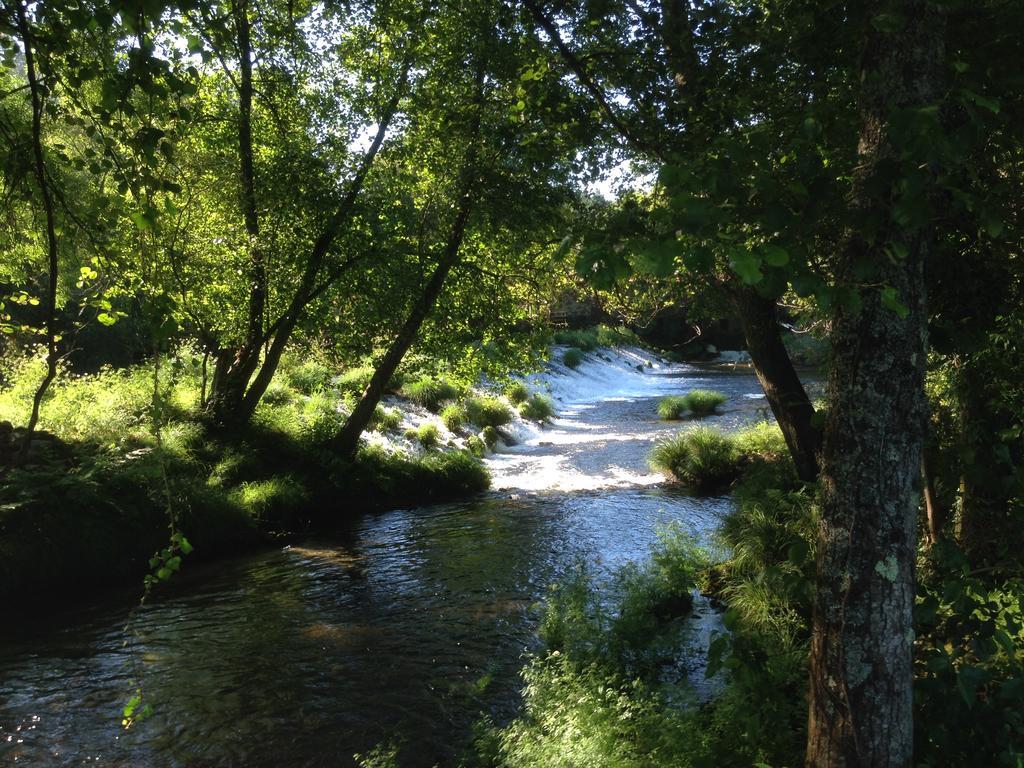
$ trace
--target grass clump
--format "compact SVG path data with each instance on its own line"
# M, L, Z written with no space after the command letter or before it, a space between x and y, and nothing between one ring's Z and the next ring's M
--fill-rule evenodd
M444 402L458 399L463 393L462 389L444 379L436 379L424 376L409 384L404 386L403 391L405 395L418 404L437 414Z
M554 404L551 398L535 392L525 401L519 404L519 413L523 418L531 420L545 422L555 415L555 411Z
M689 409L686 396L673 396L662 397L658 404L657 409L659 417L663 420L677 420L682 418Z
M507 399L514 405L518 405L526 401L530 396L530 390L524 382L516 381L508 385L504 392Z
M495 428L510 423L513 418L513 412L506 403L496 397L474 397L464 401L465 414L469 421L481 427L491 427Z
M700 427L685 431L659 443L652 449L649 460L654 469L670 474L696 491L704 493L719 491L735 480L739 473L739 465L733 439L729 436L711 428Z
M281 367L288 385L302 394L310 395L317 391L330 388L334 374L332 368L322 361L315 358L309 358L298 362L288 360L283 362Z
M584 359L584 351L577 347L571 347L563 353L562 361L564 365L572 369L576 369L581 364Z
M699 708L679 709L669 704L662 691L686 685L672 665L684 637L676 620L688 615L695 576L705 560L694 542L675 525L661 532L651 559L644 565L630 565L614 574L611 585L601 585L584 565L564 582L553 587L544 606L540 630L544 646L524 668L524 706L522 714L503 729L490 729L476 744L487 765L524 768L535 766L647 768L664 765L692 766L705 755L699 749L703 731L698 727Z
M700 417L713 414L727 399L725 395L719 392L710 390L697 389L691 391L685 396L688 409L696 416Z
M296 511L309 501L309 495L295 477L288 475L281 475L262 480L243 483L232 495L233 499L253 519L266 522L272 517L282 517Z
M436 447L440 442L441 435L438 426L432 422L427 422L416 428L410 428L405 433L405 438L411 441L418 442L423 449L430 450Z
M397 408L387 408L379 404L375 408L369 427L373 430L384 433L396 431L400 427L403 420L403 416L401 410Z
M466 442L467 451L472 455L478 458L482 458L486 455L487 447L483 440L478 435L471 435Z
M683 418L688 412L697 417L712 415L720 405L726 401L727 397L720 392L698 389L681 396L666 396L660 400L657 409L659 417L664 420L677 420Z
M554 337L555 343L576 348L585 351L594 351L600 344L597 330L593 328L587 329L564 329L555 332Z
M499 434L496 428L492 426L485 426L480 434L480 438L489 450L494 450L499 440Z
M447 406L441 411L440 416L447 429L453 433L460 431L467 420L467 415L466 408L460 404L452 403Z
M596 327L596 333L598 345L612 347L629 345L638 346L642 343L636 333L624 326L613 327L602 324Z

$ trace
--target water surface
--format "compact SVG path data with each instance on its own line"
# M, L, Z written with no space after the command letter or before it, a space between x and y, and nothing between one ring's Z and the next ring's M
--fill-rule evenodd
M548 379L561 411L560 419L543 430L519 429L517 443L490 460L496 490L470 501L386 513L359 519L341 534L211 565L187 567L165 593L137 613L129 647L123 629L130 602L116 599L51 620L51 628L19 626L0 646L0 763L5 765L208 766L343 766L381 741L399 740L402 766L454 765L481 714L501 721L515 714L524 653L534 645L538 603L547 587L583 560L599 573L645 557L660 525L674 521L705 537L730 506L727 498L696 499L665 485L646 468L645 455L655 439L680 427L657 421L654 410L658 395L709 385L730 395L722 415L709 420L728 426L753 418L765 407L755 377L664 366L640 374L618 357L585 365L581 373L553 372ZM703 601L690 627L692 651L680 666L699 686L703 679L701 652L718 618ZM128 732L120 727L120 711L138 680L156 714Z

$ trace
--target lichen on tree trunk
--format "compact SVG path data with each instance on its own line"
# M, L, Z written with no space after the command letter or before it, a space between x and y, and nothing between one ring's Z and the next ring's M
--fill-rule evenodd
M856 171L850 201L852 230L837 263L837 280L856 297L836 311L833 324L833 357L828 387L829 407L823 439L817 589L811 657L811 687L807 766L910 766L913 742L912 673L914 570L921 459L927 405L923 387L926 352L926 301L923 270L930 248L930 227L901 225L892 208L901 195L901 175L923 167L893 138L892 114L937 104L944 58L943 19L939 9L925 0L903 0L894 11L899 25L872 24L867 35L862 77L862 123ZM871 264L876 272L870 285L854 277L864 264ZM869 20L890 9L878 5L866 13ZM929 183L918 186L917 194L929 200Z

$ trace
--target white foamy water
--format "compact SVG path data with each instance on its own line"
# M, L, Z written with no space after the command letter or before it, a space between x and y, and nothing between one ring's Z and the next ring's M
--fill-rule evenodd
M746 371L734 373L711 372L689 365L669 363L639 348L597 349L574 371L557 362L527 380L532 388L548 392L554 401L559 415L546 427L519 422L509 432L514 445L503 445L487 461L494 489L530 492L551 491L576 491L651 485L664 481L663 475L651 471L645 458L654 443L694 423L659 421L656 411L658 398L671 394L681 394L693 388L715 388L730 396L720 415L706 419L702 423L733 425L756 418L763 409L763 393L754 375ZM560 361L563 350L556 348L552 359Z

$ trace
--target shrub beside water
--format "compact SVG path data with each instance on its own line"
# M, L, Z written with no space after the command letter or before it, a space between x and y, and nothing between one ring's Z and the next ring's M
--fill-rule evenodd
M441 419L448 430L454 433L459 431L462 427L467 419L466 409L461 405L453 403L444 407L440 414Z
M458 399L463 393L462 389L444 379L436 379L429 377L422 377L417 380L404 386L403 393L411 400L433 412L438 412L444 402Z
M497 427L505 425L512 421L514 415L508 405L499 398L482 396L484 397L474 397L466 399L463 404L468 421L481 427Z
M519 405L519 413L523 418L538 421L546 421L555 415L555 410L553 401L548 397L538 393L534 393L524 402Z
M654 469L668 473L697 491L705 493L721 490L738 477L738 463L733 438L719 431L704 427L699 427L678 434L657 444L648 458Z
M387 408L379 404L375 408L374 413L371 419L370 429L384 433L396 431L400 427L403 420L403 416L401 410L397 408Z
M713 414L719 406L727 400L726 396L719 392L708 390L698 389L681 396L666 396L659 401L658 408L659 417L664 420L672 420L681 419L688 412L697 417L703 417Z
M571 347L563 353L562 363L566 366L572 369L576 369L581 364L584 359L584 352L579 348L575 347Z
M664 420L675 420L680 419L685 415L688 410L688 402L686 396L673 396L665 396L659 401L657 409L659 417Z
M705 416L713 414L720 405L724 403L727 399L725 395L719 392L710 390L697 389L691 391L685 396L688 409L696 416Z
M530 396L530 390L524 382L516 381L508 385L503 393L513 405L518 405L526 401Z

